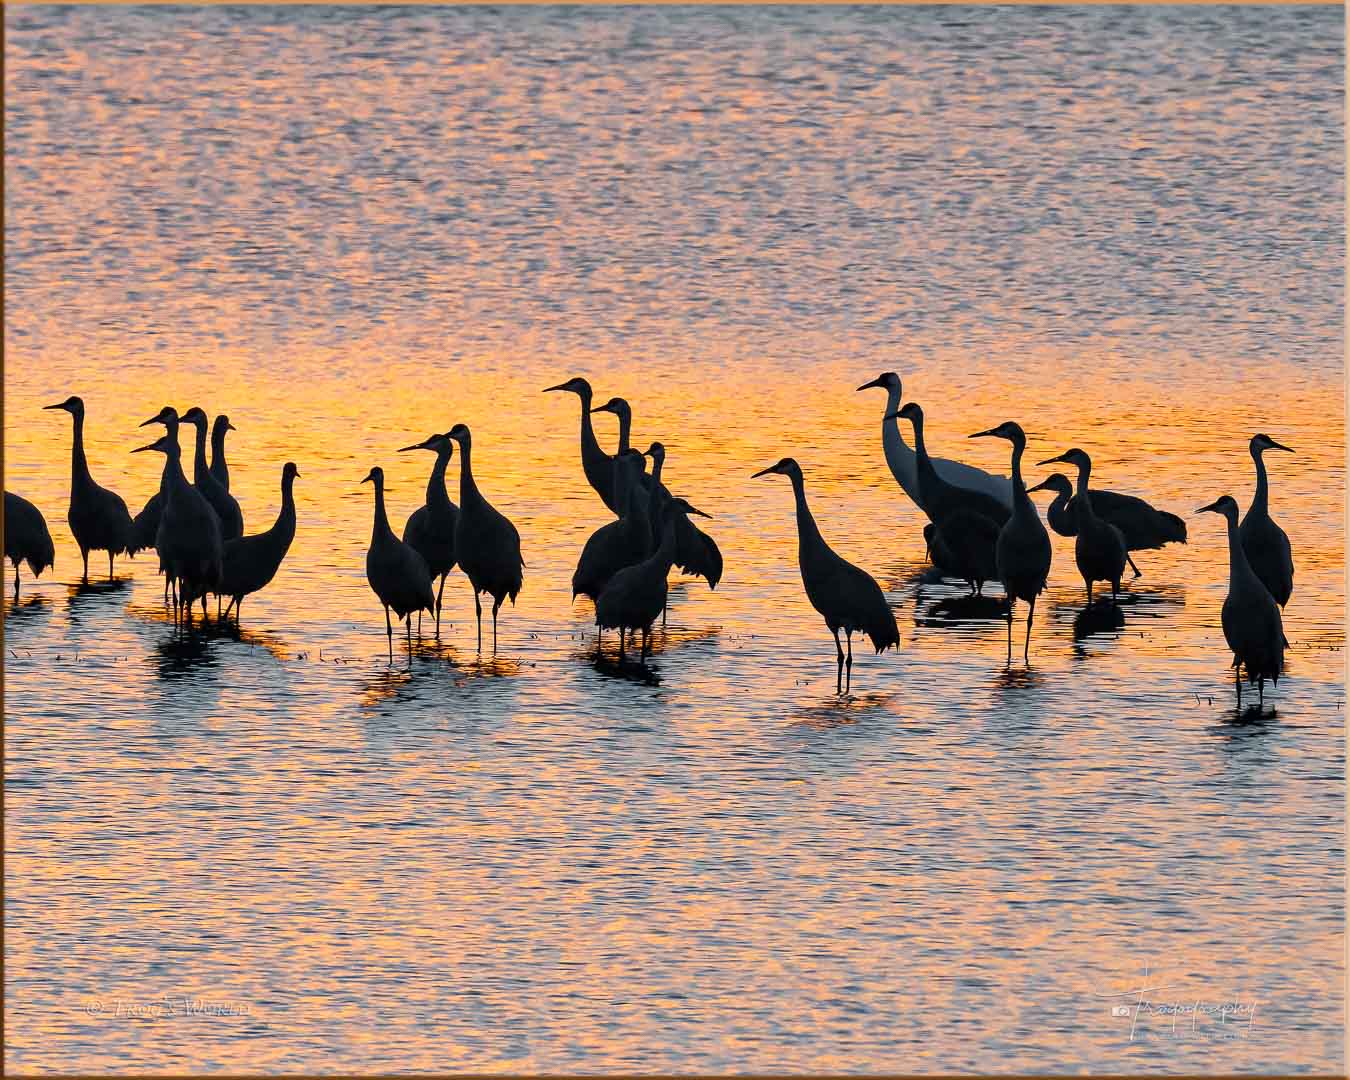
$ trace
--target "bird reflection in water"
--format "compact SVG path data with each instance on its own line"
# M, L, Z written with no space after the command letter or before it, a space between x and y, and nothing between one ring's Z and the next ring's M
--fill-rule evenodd
M1072 635L1074 642L1078 643L1098 634L1113 634L1122 630L1125 624L1124 612L1119 605L1112 603L1092 603L1081 608L1073 621ZM1076 649L1075 654L1081 656L1086 655L1081 649Z
M925 627L957 626L995 621L1001 622L1006 619L1008 604L1004 597L975 594L965 594L940 598L924 606L921 593L916 595L915 625Z
M175 679L213 669L219 664L211 639L206 634L187 632L181 633L176 629L170 635L159 640L155 646L155 663L157 676L163 679Z
M828 730L856 725L866 718L868 713L892 707L898 701L895 693L874 691L857 694L831 695L819 703L796 710L791 714L790 726L810 728L816 730Z

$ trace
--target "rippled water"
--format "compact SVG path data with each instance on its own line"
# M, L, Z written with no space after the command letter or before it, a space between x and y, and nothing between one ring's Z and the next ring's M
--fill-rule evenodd
M6 1063L25 1070L1183 1070L1336 1072L1344 1067L1343 16L1338 8L478 9L6 8L6 484L43 508L57 543L57 566L6 612ZM1005 472L1004 444L964 436L1013 417L1031 434L1030 460L1084 446L1101 485L1144 495L1188 518L1190 544L1142 554L1117 626L1086 622L1070 543L1059 541L1028 669L1003 670L1003 624L924 574L920 521L880 454L881 392L852 388L891 368L927 409L933 450ZM70 422L40 405L83 395L93 474L137 507L158 485L137 424L167 402L231 414L231 477L250 532L272 522L282 462L299 463L297 540L275 583L248 603L242 634L173 634L150 557L119 561L116 583L77 588L79 557L65 525ZM634 442L665 441L669 485L707 511L728 567L719 589L680 580L648 684L596 665L589 604L569 602L569 575L586 536L608 518L579 470L576 399L538 391L577 373L634 403ZM364 580L372 464L385 467L396 526L420 503L430 456L393 452L460 419L473 426L479 484L520 527L528 571L494 659L475 657L469 588L452 575L443 637L388 665L380 610ZM1220 519L1191 512L1227 490L1246 506L1253 481L1245 440L1260 429L1298 451L1272 457L1272 509L1295 545L1289 669L1262 716L1235 714L1218 616L1227 574ZM801 592L788 482L748 477L786 453L799 458L826 538L881 581L902 629L899 654L859 656L850 700L834 696L833 642ZM1139 986L1155 1004L1239 1002L1241 1022L1111 1013Z

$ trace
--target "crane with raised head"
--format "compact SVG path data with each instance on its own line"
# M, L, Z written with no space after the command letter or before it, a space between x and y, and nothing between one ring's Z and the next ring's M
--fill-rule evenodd
M366 560L366 571L369 584L385 609L390 663L393 659L391 609L399 619L405 622L410 665L412 656L411 615L413 611L434 610L430 571L425 561L417 551L394 535L389 525L385 506L383 470L376 465L361 482L373 482L375 495L372 533Z
M264 532L226 541L223 546L222 571L218 594L230 598L224 614L227 618L232 608L235 612L235 621L238 626L243 598L264 588L273 580L293 541L296 528L296 513L293 490L294 480L300 476L297 466L291 461L283 466L281 481L281 507L275 523Z
M1268 450L1295 452L1264 434L1257 434L1250 440L1249 449L1256 468L1257 482L1252 502L1239 527L1239 532L1245 553L1253 571L1266 587L1282 609L1286 605L1292 593L1294 571L1290 542L1284 531L1269 515L1269 484L1263 453Z
M424 505L413 512L406 521L402 539L422 555L434 579L439 578L435 608L436 635L439 640L444 585L447 577L456 565L455 532L460 511L448 495L445 476L455 443L447 434L432 434L421 443L400 448L399 453L420 449L432 451L436 456L427 485ZM419 610L419 634L421 615Z
M1086 586L1089 608L1093 603L1092 589L1094 581L1105 581L1111 584L1113 605L1117 600L1120 583L1128 558L1128 548L1121 530L1096 514L1089 486L1092 464L1090 456L1084 451L1075 447L1058 456L1038 462L1038 467L1058 461L1073 465L1078 469L1074 509L1076 527L1075 548L1075 562Z

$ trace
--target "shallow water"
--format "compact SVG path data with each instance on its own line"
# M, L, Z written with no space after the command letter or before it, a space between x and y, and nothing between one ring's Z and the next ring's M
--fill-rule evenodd
M89 9L7 8L6 483L42 507L57 543L56 573L24 586L6 621L6 1064L27 1070L1322 1071L1344 1068L1343 20L1339 9ZM927 410L933 451L1006 472L1006 444L964 436L1013 417L1030 433L1030 462L1082 445L1102 486L1139 494L1187 518L1190 544L1142 554L1117 620L1086 619L1070 543L1057 539L1050 588L1035 617L1031 667L1006 670L999 614L926 577L919 517L886 470L878 431L885 395L852 388L890 368ZM231 483L252 532L274 519L282 462L296 460L299 534L276 582L246 603L242 633L173 633L151 555L117 563L117 582L77 588L79 557L65 525L70 422L40 405L83 395L93 475L138 508L159 480L136 425L167 402L231 414ZM596 662L590 606L567 595L577 552L608 515L580 475L576 398L538 391L577 373L634 404L634 443L665 442L668 484L706 511L727 563L722 585L679 579L648 681ZM372 464L385 468L396 529L421 500L431 455L393 452L460 419L472 425L480 486L520 527L528 571L493 658L477 658L468 586L452 574L442 636L388 662L380 610L364 579ZM1273 511L1295 545L1288 672L1261 715L1236 713L1218 616L1227 578L1221 519L1191 511L1228 491L1245 507L1254 481L1245 441L1260 429L1298 452L1270 455ZM786 453L799 459L825 537L879 579L900 621L899 653L858 652L852 697L835 697L833 642L801 592L788 481L748 477ZM1152 1001L1246 1006L1228 1018L1136 1014L1139 986Z

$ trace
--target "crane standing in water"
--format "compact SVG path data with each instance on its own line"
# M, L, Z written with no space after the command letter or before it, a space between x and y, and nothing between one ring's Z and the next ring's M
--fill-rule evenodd
M264 532L226 541L223 546L221 583L218 594L231 598L223 614L227 617L233 607L237 627L244 596L259 591L271 582L285 557L294 538L296 527L296 513L293 492L293 481L301 475L293 462L287 462L283 468L281 480L281 508L273 526Z
M639 480L644 464L643 455L630 449L619 454L616 461L616 480L621 512L620 517L593 532L584 546L572 579L572 596L586 595L594 602L617 571L640 561L650 554L652 547L648 513L648 498L644 497Z
M11 560L15 569L14 596L17 601L20 586L19 563L26 560L34 577L40 576L43 570L54 565L54 544L43 515L31 502L9 491L4 491L4 558Z
M835 640L837 655L837 693L847 693L851 688L852 649L850 636L856 631L867 633L878 655L888 647L899 647L899 635L897 623L881 589L872 577L836 554L823 539L807 503L801 468L793 458L783 458L774 465L757 472L752 478L773 474L786 475L791 479L795 501L799 544L799 566L808 600L823 617ZM840 644L839 632L845 630L848 647L847 655Z
M460 447L460 511L455 534L456 553L459 563L473 589L478 629L477 648L482 651L481 594L486 593L493 597L493 653L497 646L497 616L502 602L509 596L513 605L522 587L524 561L521 555L519 534L514 525L483 497L474 479L471 460L472 440L469 427L458 422L448 434Z
M187 482L181 467L181 450L177 437L178 427L176 423L154 443L137 448L131 452L157 451L166 454L161 483L163 507L156 538L156 549L166 576L176 584L175 621L185 616L190 627L192 602L200 597L205 619L205 594L218 589L222 572L223 544L217 515L198 490Z
M456 565L455 533L460 510L448 496L445 477L455 444L448 434L433 434L421 443L401 448L400 453L420 449L431 450L437 454L427 485L424 505L413 512L406 521L402 539L423 557L433 578L439 577L435 606L436 638L440 636L443 589L448 575ZM421 614L419 610L419 635Z
M1121 578L1127 561L1128 549L1121 530L1098 516L1092 503L1089 482L1092 464L1090 457L1080 448L1072 448L1063 454L1037 463L1039 467L1056 461L1074 465L1078 471L1075 510L1077 532L1075 544L1075 562L1086 585L1089 608L1092 603L1092 584L1096 580L1109 581L1112 587L1112 603L1116 603Z
M413 611L434 610L430 572L425 561L417 551L396 537L390 528L385 507L383 470L378 466L372 468L361 483L373 482L375 495L372 535L367 554L366 567L368 582L385 609L390 663L393 659L390 608L405 623L410 665L412 656L411 615Z
M1268 479L1263 454L1266 450L1294 451L1263 434L1258 434L1250 440L1249 448L1256 468L1257 482L1253 500L1239 527L1239 532L1245 553L1253 571L1283 609L1292 595L1293 564L1290 544L1287 535L1270 517L1268 507Z
M638 629L641 633L640 659L644 664L648 654L652 627L657 616L665 609L668 589L667 577L673 564L676 548L676 520L679 515L691 513L702 516L708 516L682 499L673 498L667 503L664 513L661 542L654 552L642 561L618 570L609 580L595 601L597 629L614 628L619 631L619 662L624 660L624 632Z
M1126 541L1128 563L1136 578L1142 575L1128 553L1135 550L1160 548L1169 543L1187 543L1186 523L1174 514L1158 510L1142 499L1108 490L1094 488L1089 491L1094 513L1103 520L1117 527ZM1077 529L1072 482L1062 473L1053 473L1028 491L1051 490L1057 495L1047 510L1047 522L1056 533L1065 537L1076 537Z
M1021 471L1021 462L1026 446L1026 437L1020 425L1008 420L997 427L976 433L969 437L998 437L1012 442L1011 471L1014 496L1011 515L1001 528L995 544L996 567L1008 600L1008 645L1007 664L1011 666L1013 610L1016 600L1021 599L1029 604L1024 643L1024 663L1029 665L1029 639L1037 596L1045 589L1052 560L1052 551L1049 536L1027 491Z
M1226 642L1233 653L1238 707L1241 708L1241 667L1246 667L1248 682L1258 683L1259 705L1263 705L1264 680L1269 677L1277 686L1284 667L1284 650L1289 645L1284 635L1279 605L1250 565L1240 534L1237 503L1226 495L1195 512L1216 512L1226 519L1230 566L1228 592L1221 610L1221 622Z
M108 552L109 580L113 578L113 557L128 551L132 541L132 520L124 500L115 493L96 484L91 476L86 457L83 438L85 407L81 397L71 396L64 401L44 408L69 412L73 416L74 430L72 449L72 477L68 524L81 552L83 563L82 581L88 582L88 556L90 551L102 550Z
M243 519L238 503L211 471L208 464L206 450L208 419L204 409L194 406L181 416L182 422L194 425L196 429L194 461L194 485L206 499L218 516L223 540L236 539L243 535Z
M922 509L932 523L934 529L925 531L935 561L944 571L965 580L974 594L981 594L985 582L998 576L995 550L999 532L1011 512L998 498L981 491L951 485L939 476L926 447L923 410L918 403L912 401L905 404L895 416L910 420L914 429L917 477Z
M887 402L882 421L883 452L888 465L898 484L915 505L924 510L918 479L916 450L910 448L901 434L898 419L902 398L902 384L899 375L893 371L883 373L876 378L858 387L857 391L878 387L887 390ZM1007 477L990 474L971 465L935 457L932 461L938 477L952 487L981 492L996 499L1010 510L1014 491Z

